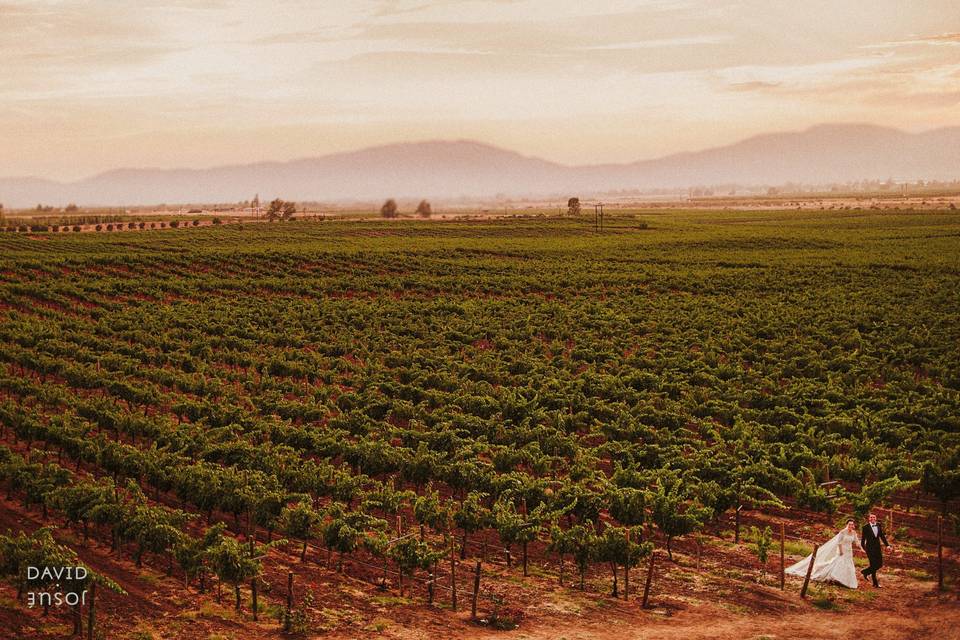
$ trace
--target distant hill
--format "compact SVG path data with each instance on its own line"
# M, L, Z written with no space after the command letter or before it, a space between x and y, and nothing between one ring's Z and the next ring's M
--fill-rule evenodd
M34 178L0 178L0 201L8 207L26 207L38 204L121 205L194 202L232 202L247 199L257 192L264 198L334 201L387 198L529 196L596 192L615 189L669 187L738 183L743 184L823 183L870 179L960 179L960 127L946 128L915 134L869 125L831 124L801 131L759 135L731 145L624 164L566 166L472 141L436 141L396 144L285 162L266 162L201 169L117 169L69 184Z

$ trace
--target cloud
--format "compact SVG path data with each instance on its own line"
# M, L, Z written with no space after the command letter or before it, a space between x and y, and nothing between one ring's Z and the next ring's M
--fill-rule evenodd
M867 49L876 49L883 50L907 48L917 48L927 46L960 46L960 33L943 33L934 35L920 36L904 39L864 45L860 48Z
M947 33L929 37L923 40L929 42L936 42L956 44L960 44L960 32L956 33Z
M719 69L716 74L726 87L738 87L748 89L770 88L769 85L794 89L810 88L839 83L854 75L867 71L875 70L885 64L885 59L878 56L872 57L851 57L816 63L789 65L744 65Z
M349 37L341 28L333 27L326 27L317 29L278 33L260 37L254 39L248 42L254 45L312 44L313 43L326 43L339 41Z
M897 92L893 91L879 91L869 96L869 101L881 105L888 106L893 103L915 109L937 109L960 106L960 90L945 90L941 91L912 92L908 91Z
M570 50L578 52L585 51L626 51L630 50L693 46L702 45L712 45L732 42L733 38L730 34L716 34L714 35L704 35L654 39L574 47Z
M782 83L778 82L760 81L747 81L745 82L737 82L727 85L729 90L740 92L765 91L781 88Z

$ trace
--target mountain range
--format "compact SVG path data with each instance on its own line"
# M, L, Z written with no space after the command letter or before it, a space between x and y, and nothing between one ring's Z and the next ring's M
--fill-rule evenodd
M262 199L274 198L331 202L404 198L473 198L582 195L624 189L675 188L719 184L776 185L787 183L825 184L864 180L952 180L960 178L960 127L943 128L915 134L873 125L824 124L801 131L758 135L734 144L629 163L575 166L563 165L473 141L434 141L394 144L285 162L262 162L197 169L126 168L109 171L75 182L59 182L37 178L0 178L0 202L9 207L29 207L39 203L62 206L71 201L81 206L232 202L247 200L258 192Z

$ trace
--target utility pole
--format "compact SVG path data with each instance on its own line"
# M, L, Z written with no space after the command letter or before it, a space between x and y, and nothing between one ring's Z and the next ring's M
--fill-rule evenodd
M595 203L595 231L602 231L603 229L604 203Z

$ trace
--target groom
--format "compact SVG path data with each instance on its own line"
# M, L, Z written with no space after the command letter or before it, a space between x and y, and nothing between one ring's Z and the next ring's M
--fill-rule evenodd
M884 533L881 524L879 523L876 515L871 513L868 517L868 523L862 529L860 546L867 554L869 561L869 566L861 572L866 580L867 575L871 576L874 587L880 588L877 577L877 571L883 566L883 556L881 546L881 540L887 552L891 550Z

